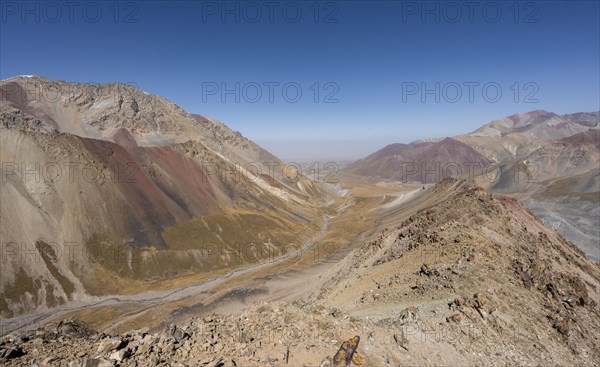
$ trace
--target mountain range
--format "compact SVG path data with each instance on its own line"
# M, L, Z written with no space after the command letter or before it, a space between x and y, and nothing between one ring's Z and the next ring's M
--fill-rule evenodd
M600 240L600 133L598 112L560 115L544 111L521 113L487 123L471 133L388 146L344 168L334 181L304 175L305 167L284 162L218 120L187 112L169 100L120 83L98 85L50 80L40 76L20 76L0 81L0 158L2 165L0 220L0 361L9 366L232 366L341 365L362 362L366 366L521 364L595 365L600 356L598 331L600 275L598 244Z
M429 183L438 182L445 177L462 177L472 180L494 192L510 195L521 200L550 226L556 229L567 238L581 246L592 259L599 260L600 226L600 171L600 112L560 115L538 110L526 113L520 113L490 122L470 133L447 138L418 141L408 144L392 144L346 167L343 171L346 175L357 176L376 182Z

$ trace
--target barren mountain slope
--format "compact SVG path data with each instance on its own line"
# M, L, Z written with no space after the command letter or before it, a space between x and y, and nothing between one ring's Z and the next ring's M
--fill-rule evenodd
M491 122L472 133L455 137L499 163L491 169L476 181L490 190L518 198L550 227L556 229L564 236L584 250L588 256L596 261L600 259L600 230L600 157L599 112L570 114L561 116L545 111L534 111L527 113L521 113Z
M447 176L460 177L472 180L493 191L519 198L547 224L554 228L585 251L594 260L600 259L598 244L600 240L600 153L600 112L559 115L550 112L537 110L526 113L520 113L493 121L470 133L443 139L434 139L406 144L393 144L349 166L344 172L353 175L387 181L408 181L437 182ZM440 149L450 141L457 149Z
M455 139L464 142L495 162L500 162L527 155L550 142L577 134L584 133L590 129L598 129L599 113L581 113L561 116L550 112L537 110L526 113L520 113L487 123L480 128L470 133L456 136Z
M375 240L354 252L332 269L333 277L315 298L320 304L338 308L353 319L368 320L373 327L363 329L368 337L362 345L372 365L463 365L467 364L484 365L537 365L544 362L556 365L595 365L600 357L599 342L598 294L600 285L600 267L588 260L578 248L547 227L513 199L492 196L483 190L463 181L445 180L429 190L455 193L447 199L412 216L398 226L384 232Z
M283 169L284 163L220 123L209 120L201 123L171 102L124 85L93 85L58 82L39 77L2 80L0 92L3 102L0 110L2 178L1 199L2 267L0 271L0 315L6 317L71 301L86 300L95 295L130 293L168 286L161 281L193 277L211 271L229 268L283 253L289 244L303 241L322 226L322 206L328 198L326 191L300 173ZM52 98L37 91L60 91ZM114 93L115 88L127 91Z
M14 107L38 119L62 132L84 137L110 141L125 145L135 144L142 147L152 146L156 147L190 141L197 141L224 157L232 163L243 167L249 163L257 164L260 168L259 173L272 174L279 180L287 171L283 162L237 132L230 129L221 122L203 116L190 114L174 103L164 98L141 91L133 86L121 83L106 84L74 83L52 80L39 76L24 77L20 76L0 81L0 99L4 105ZM317 186L303 176L297 177L290 166L289 175L294 179L281 182L301 193L324 195ZM257 172L255 167L248 166L248 171ZM128 133L123 137L124 128Z
M75 320L47 326L39 331L5 337L0 345L0 353L11 356L7 366L43 361L49 354L48 366L91 363L126 366L183 364L190 366L287 366L329 366L341 342L357 335L361 337L357 351L366 366L438 365L537 365L541 364L594 366L600 358L598 294L600 283L600 267L585 258L581 251L544 225L513 199L493 196L467 182L448 179L420 194L447 197L436 205L422 210L352 252L322 275L326 280L322 289L309 297L308 302L258 304L230 315L203 315L155 334L143 330L112 337L92 333Z
M346 174L358 176L370 179L399 181L404 182L438 182L442 177L454 176L461 172L466 172L470 169L468 165L478 164L483 167L488 167L492 162L472 148L465 144L451 138L447 138L437 142L426 142L406 144L392 144L366 157L351 164L342 171Z
M353 175L384 180L427 182L436 182L445 177L469 173L475 169L488 166L492 163L502 163L518 158L524 158L541 148L544 148L558 140L572 137L588 144L599 144L598 139L600 113L580 113L560 116L547 111L534 111L526 113L520 113L490 122L470 133L448 138L419 141L408 144L392 144L348 166L343 172ZM576 141L560 140L565 143L575 143Z
M502 162L477 178L477 182L493 191L518 198L550 227L556 229L564 236L582 248L591 259L598 261L600 257L600 249L598 245L600 241L600 182L600 142L598 130L591 130L558 140L548 142L530 154Z

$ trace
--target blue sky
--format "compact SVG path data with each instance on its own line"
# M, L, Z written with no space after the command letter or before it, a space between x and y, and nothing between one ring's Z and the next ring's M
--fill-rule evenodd
M1 15L0 75L2 79L22 74L37 74L56 79L85 82L127 82L176 102L189 111L215 117L286 159L357 159L392 142L408 142L419 138L446 136L470 131L491 120L518 112L543 109L559 113L600 110L600 10L598 1L493 2L373 1L316 2L311 0L283 2L104 1L80 3L70 9L64 2L2 2Z

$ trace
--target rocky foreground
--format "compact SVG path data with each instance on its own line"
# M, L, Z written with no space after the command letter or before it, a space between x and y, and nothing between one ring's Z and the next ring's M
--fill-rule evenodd
M8 366L67 366L71 367L96 366L215 366L330 366L341 341L334 340L341 330L351 334L361 328L360 321L341 316L337 310L333 312L304 305L260 304L236 316L210 315L194 318L182 325L169 325L163 332L149 333L147 329L133 331L120 335L110 335L94 331L85 323L76 319L66 319L55 325L49 325L36 331L4 337L0 343L0 360ZM316 356L322 356L317 362Z
M335 264L322 276L326 278L323 288L301 301L289 303L260 303L229 315L210 314L197 316L179 325L170 325L159 331L139 330L113 335L93 331L81 321L70 319L29 332L5 336L0 342L0 357L6 366L322 366L337 365L334 356L344 341L357 336L361 337L352 364L361 363L366 366L562 365L597 366L600 360L600 313L599 309L600 267L586 258L582 251L548 228L514 199L493 196L481 189L462 181L445 180L429 190L452 192L448 198L411 216L395 228L389 228Z

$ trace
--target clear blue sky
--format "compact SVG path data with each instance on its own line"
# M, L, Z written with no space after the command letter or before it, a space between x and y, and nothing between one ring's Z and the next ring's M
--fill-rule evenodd
M478 2L473 7L464 2L355 1L333 2L298 1L292 2L212 2L170 1L126 2L104 1L79 4L70 9L64 2L4 2L1 9L0 77L4 79L21 74L38 74L54 79L87 82L130 82L146 91L166 97L189 111L215 117L285 158L359 158L391 142L406 142L425 137L447 136L471 131L490 120L518 112L540 109L561 113L599 110L600 58L599 1ZM421 94L422 87L434 89L439 82L440 101L436 103L434 94ZM222 87L234 90L239 82L239 103L233 93L222 95ZM296 103L292 103L298 86L303 94ZM495 97L498 86L503 96ZM487 95L481 89L488 83ZM320 91L315 104L315 90ZM470 102L470 87L474 93Z

